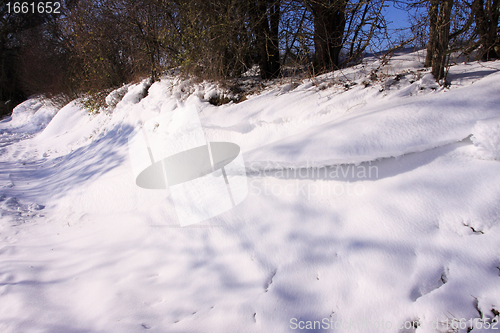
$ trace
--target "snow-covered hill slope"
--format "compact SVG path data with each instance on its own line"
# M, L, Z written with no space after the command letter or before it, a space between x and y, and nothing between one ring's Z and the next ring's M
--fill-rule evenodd
M147 96L141 99L145 83L127 85L108 96L109 108L92 116L75 101L59 110L46 101L32 98L16 108L11 118L0 121L0 332L365 332L450 332L490 332L497 327L500 304L500 85L500 62L455 64L449 71L450 88L439 87L422 64L422 53L399 53L387 64L374 58L352 68L301 81L283 80L267 86L241 103L212 106L207 99L221 91L214 83L196 83L169 76L152 85ZM134 184L128 148L128 136L148 120L188 105L196 105L205 134L210 141L228 141L240 145L246 165L249 193L243 202L230 211L190 227L180 228L170 191L141 189Z

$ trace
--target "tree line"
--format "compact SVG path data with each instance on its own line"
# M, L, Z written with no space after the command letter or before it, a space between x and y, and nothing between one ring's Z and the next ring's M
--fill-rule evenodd
M476 54L482 60L500 58L499 0L222 0L218 1L168 0L61 0L61 13L15 12L5 1L0 6L0 114L7 114L15 105L33 94L75 97L84 94L94 95L138 78L149 77L153 83L165 69L175 68L186 74L195 75L203 79L221 80L238 77L253 66L258 65L263 80L273 79L295 70L307 70L315 75L358 63L366 52L382 48L411 45L428 49L425 65L431 68L437 81L445 79L445 71L450 53L459 51L466 55ZM385 8L390 5L402 8L412 17L410 34L396 40L389 35ZM37 5L46 1L30 0Z

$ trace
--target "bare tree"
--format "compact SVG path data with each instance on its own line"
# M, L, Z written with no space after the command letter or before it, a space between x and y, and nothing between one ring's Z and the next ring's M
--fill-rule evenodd
M475 19L476 31L479 37L477 44L481 46L481 57L483 60L494 59L499 59L500 57L499 17L500 11L499 4L500 6L500 0L474 0L472 10Z
M427 49L427 54L425 62L425 66L432 66L432 73L437 81L444 78L445 74L446 58L448 54L448 49L450 38L451 13L453 5L453 0L430 0L429 9L428 8L430 26L429 31L429 39Z
M280 0L256 0L251 2L251 5L248 9L252 22L253 31L255 36L255 46L262 79L270 79L278 76L280 69L279 38L280 7L281 5Z
M337 68L339 64L339 58L343 45L343 40L346 21L346 12L347 0L306 0L306 4L310 9L312 13L314 22L314 37L315 57L314 64L316 69L321 72Z
M373 39L377 34L381 35L385 35L386 25L385 20L382 14L382 10L386 5L387 0L361 0L352 3L348 3L347 12L348 23L345 30L343 45L344 44L348 47L348 60L355 61L361 58L367 47L371 44Z

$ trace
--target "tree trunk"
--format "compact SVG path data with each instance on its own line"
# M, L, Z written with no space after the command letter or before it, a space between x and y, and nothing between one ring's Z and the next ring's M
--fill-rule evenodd
M451 12L453 5L453 0L431 0L431 3L429 11L430 23L430 32L425 65L432 66L432 73L437 81L441 80L445 77L446 57L447 58L449 39Z
M428 12L429 16L429 39L427 48L427 52L425 62L425 67L432 67L432 60L434 52L437 35L437 19L439 11L439 0L430 0L430 7Z
M346 0L310 0L310 7L313 15L314 25L314 34L315 56L314 65L317 71L321 72L330 70L339 66L339 56L342 48L342 44L346 22L345 13L347 2Z
M497 36L497 32L499 20L499 8L500 0L487 0L485 7L484 0L475 0L473 4L473 10L476 26L476 30L479 36L482 49L481 57L483 60L496 59L500 58L500 42Z
M250 13L253 17L254 23L254 31L256 38L256 49L258 56L258 61L262 79L269 79L277 77L280 69L279 50L279 38L280 0L257 0L255 4L254 8L250 8Z
M271 77L277 77L279 73L280 69L279 41L279 32L280 10L280 1L271 0L269 9L270 11L270 33L268 46L269 56L269 63L270 73L269 73Z

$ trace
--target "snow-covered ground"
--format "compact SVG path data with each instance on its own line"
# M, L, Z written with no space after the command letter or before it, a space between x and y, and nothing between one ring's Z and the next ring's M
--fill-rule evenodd
M151 86L147 97L140 99L145 82L125 86L108 97L109 108L92 116L75 101L60 109L43 100L31 99L16 107L11 118L0 121L0 332L420 332L496 332L500 304L500 62L455 64L449 71L450 88L439 87L422 64L422 53L399 53L387 65L374 58L352 68L297 82L283 78L238 104L210 105L207 100L221 90L211 83L195 83L168 76ZM229 141L240 145L246 165L249 194L243 202L230 211L202 222L181 229L169 190L148 190L135 186L128 148L128 136L147 120L195 104L208 141Z

